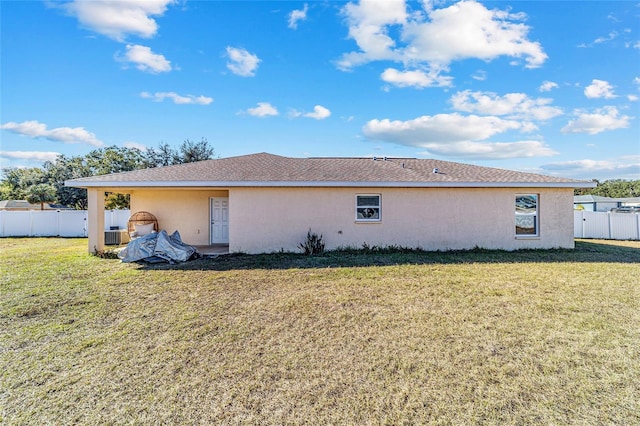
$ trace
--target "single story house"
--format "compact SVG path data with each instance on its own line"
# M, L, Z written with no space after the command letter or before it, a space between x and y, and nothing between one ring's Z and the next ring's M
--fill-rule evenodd
M640 197L620 198L615 198L593 195L583 195L579 196L574 196L574 208L578 210L606 212L622 207L631 207L640 206Z
M292 158L262 153L69 180L65 185L88 189L89 221L89 252L104 248L104 192L130 193L131 211L148 211L155 215L161 229L179 231L184 242L193 245L227 245L230 252L259 253L279 251L296 251L309 230L322 235L327 248L374 246L398 246L431 250L471 249L475 247L510 250L537 248L573 248L573 189L595 187L591 182L429 159L399 158Z
M73 210L68 207L62 205L47 203L45 202L42 207L39 203L34 204L24 200L0 200L0 211L18 211L41 210L44 206L44 210Z

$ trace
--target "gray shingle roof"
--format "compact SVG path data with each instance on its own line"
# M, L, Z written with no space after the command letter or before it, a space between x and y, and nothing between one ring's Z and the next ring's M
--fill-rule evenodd
M530 186L593 187L590 182L474 165L430 159L400 158L292 158L263 153L254 154L113 174L82 178L67 181L66 185L76 187L153 187L170 186L174 187L215 186L359 186L413 187L448 186L454 187L461 186Z

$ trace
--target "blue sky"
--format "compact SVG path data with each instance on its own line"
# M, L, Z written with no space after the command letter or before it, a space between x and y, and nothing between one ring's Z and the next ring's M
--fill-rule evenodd
M163 141L177 148L184 140L207 139L221 157L263 152L296 157L319 156L379 156L432 158L584 179L640 179L640 2L624 1L422 1L383 0L351 2L325 1L186 1L182 0L108 1L0 1L1 36L0 91L0 159L2 167L35 167L59 154L80 155L104 146L155 147Z

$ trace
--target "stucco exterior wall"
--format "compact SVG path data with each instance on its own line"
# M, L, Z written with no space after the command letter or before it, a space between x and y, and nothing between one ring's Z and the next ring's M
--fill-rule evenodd
M251 253L277 251L296 251L298 244L304 240L308 229L323 234L327 249L343 246L361 247L364 243L381 246L397 245L428 250L470 249L476 247L512 250L524 248L573 248L573 193L571 189L530 188L525 190L506 188L489 189L483 188L431 188L427 189L407 188L235 188L230 190L230 250ZM515 238L515 194L534 193L540 194L539 203L540 229L539 238ZM372 223L360 223L355 220L356 194L382 194L382 222Z
M148 211L156 216L160 229L164 229L170 234L176 230L178 230L184 243L193 245L209 245L209 221L210 197L228 197L228 191L224 190L171 189L134 189L131 193L131 212Z
M157 216L161 228L171 232L177 229L186 243L197 245L209 245L209 197L229 197L229 243L231 252L257 253L279 251L298 251L298 244L303 241L309 228L314 232L323 234L327 250L343 246L362 247L363 243L370 245L387 246L393 245L431 250L470 249L476 247L512 250L526 248L573 248L573 189L530 188L525 190L516 188L322 188L232 188L228 190L184 189L159 190L141 189L132 190L131 211L146 210ZM527 238L515 238L515 194L539 193L539 237ZM355 222L356 194L381 194L381 221L373 223Z

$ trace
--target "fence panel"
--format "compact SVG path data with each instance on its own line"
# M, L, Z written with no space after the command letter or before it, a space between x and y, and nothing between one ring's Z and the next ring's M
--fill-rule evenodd
M88 216L87 211L64 210L58 211L0 211L0 237L58 236L67 237L85 237L87 233ZM105 231L116 226L120 229L126 229L130 213L129 209L105 211Z
M18 211L12 212L4 211L0 211L0 236L29 236L31 233L31 211Z
M583 225L584 219L583 212L585 211L574 210L574 238L584 238L584 234Z
M609 239L620 240L640 240L640 214L582 211L574 211L574 237L579 238Z
M584 234L584 238L606 239L610 239L610 233L609 214L605 212L584 212L583 224Z
M611 233L610 238L616 240L638 240L638 218L640 215L636 214L622 213L610 213L610 221L611 219L610 227Z
M59 211L31 211L31 231L29 236L49 236L58 234Z
M88 215L87 211L81 210L77 211L68 211L60 215L60 218L58 231L58 235L62 237L87 237L87 225Z

